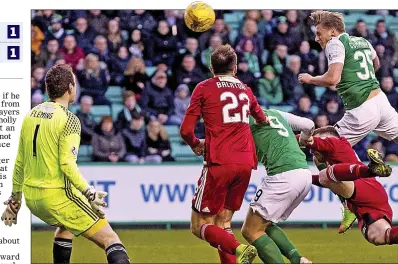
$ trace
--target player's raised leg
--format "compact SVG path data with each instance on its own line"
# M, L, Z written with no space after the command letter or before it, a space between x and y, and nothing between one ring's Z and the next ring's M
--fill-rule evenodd
M355 214L349 210L346 199L339 195L337 195L343 207L342 210L342 219L341 223L339 227L338 233L341 234L345 233L346 231L350 229L357 219Z
M320 184L324 187L329 188L334 193L338 196L343 206L343 214L341 223L339 227L338 233L345 233L354 223L357 217L350 211L348 207L345 199L349 198L353 195L354 191L354 181L339 181L331 178L334 177L327 173L328 169L334 167L330 166L328 168L321 171L319 175L313 175L313 180L318 180ZM350 170L349 168L351 164L348 164L348 170ZM336 164L332 166L341 165L342 164ZM346 174L343 174L343 177L346 177ZM346 167L343 166L343 169L346 169ZM335 170L339 173L341 171Z
M326 182L325 175L329 181L337 182L342 181L352 181L357 180L361 178L371 178L376 176L387 177L391 175L392 169L389 165L385 164L381 157L380 153L370 148L367 152L370 162L368 166L361 164L349 164L347 163L335 164L322 171L319 179L322 184Z
M369 169L370 172L377 176L382 177L387 177L391 175L392 169L391 167L384 162L381 153L373 149L368 149L367 151L367 155L370 161L368 165Z
M342 205L342 219L341 223L339 227L338 233L344 233L351 228L351 227L354 223L356 219L356 218L355 214L350 211L347 205L347 203L346 199L337 194L336 194L338 197ZM327 167L326 163L321 163L317 160L317 155L322 161L323 159L322 155L318 152L314 150L314 154L313 159L319 171L323 171L322 170L327 168ZM319 187L325 187L319 181L319 175L313 175L312 178L312 184L313 184Z
M336 194L338 197L342 205L342 219L341 223L339 227L338 233L344 233L349 229L350 229L354 222L355 222L356 218L355 214L352 213L349 209L347 205L346 199ZM312 175L312 184L322 188L328 188L324 186L319 182L319 175Z
M330 189L334 193L346 199L350 198L354 192L354 182L352 181L344 181L332 180L330 174L329 172L328 174L328 169L323 169L325 170L320 171L319 178L319 182L325 187Z
M66 264L70 263L70 259L72 250L72 244L73 234L67 230L63 227L57 227L54 238L53 249L53 263L56 264Z
M92 241L105 250L107 258L109 264L129 264L130 262L127 252L124 246L120 240L118 236L109 225L106 220L102 219L99 222L84 233L83 236L87 238Z

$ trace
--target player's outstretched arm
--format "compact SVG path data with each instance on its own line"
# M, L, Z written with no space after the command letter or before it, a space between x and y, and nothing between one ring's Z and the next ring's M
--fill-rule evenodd
M335 86L340 82L345 58L345 48L341 41L337 39L333 39L328 42L325 49L325 53L328 61L328 70L325 74L318 76L314 77L310 75L305 73L299 74L298 79L300 83L309 84L320 86L331 87Z
M338 142L335 142L339 139L333 137L329 137L321 138L317 136L310 136L312 137L308 140L308 144L306 146L307 148L320 152L327 153L331 153L335 151L335 147Z
M319 76L314 77L306 73L299 74L298 79L300 83L306 84L310 84L318 86L331 87L336 86L340 81L343 68L344 65L341 63L334 63L329 65L328 71L324 74Z

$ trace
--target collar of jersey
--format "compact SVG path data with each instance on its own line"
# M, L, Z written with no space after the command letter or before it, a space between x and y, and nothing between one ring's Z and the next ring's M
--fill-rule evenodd
M332 39L335 38L339 39L341 36L345 34L348 35L348 33L344 32L338 35L339 36L332 37Z

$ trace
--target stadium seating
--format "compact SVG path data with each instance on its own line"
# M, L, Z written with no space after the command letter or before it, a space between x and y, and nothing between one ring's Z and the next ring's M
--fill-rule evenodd
M123 101L123 90L121 87L117 86L109 86L105 94L105 97L109 100L110 100L112 104L121 104Z
M351 14L347 15L344 17L346 25L347 30L348 30L355 26L356 22L360 19L362 19L365 21L366 21L367 28L370 30L374 30L377 20L385 18L383 16L375 15L367 15L363 13L349 13Z
M191 149L188 145L183 145L180 143L175 143L171 145L172 151L171 155L178 161L200 161L204 159L195 155L194 155Z
M180 137L179 131L179 127L174 125L169 125L171 126L165 126L165 129L167 133L171 144L176 143L181 144L182 142L181 138Z
M271 53L267 50L265 48L261 55L261 62L265 65L268 59L268 57L270 54Z
M228 13L224 14L224 20L226 24L230 26L231 30L232 29L238 30L241 22L242 21L244 17L244 13L243 12L239 12L235 11L236 12Z
M322 96L326 90L326 88L325 87L317 86L315 88L315 92L316 98L319 102Z
M155 67L146 67L146 73L149 77L153 75L155 72L157 68Z
M112 117L115 122L117 119L117 117L120 112L124 107L124 105L122 104L112 104Z
M319 107L314 105L312 106L311 106L310 110L313 115L317 115L319 112Z
M94 105L93 104L91 113L93 114L94 119L97 123L100 122L103 116L111 116L111 110L109 106L103 105Z
M80 106L78 105L71 105L68 107L69 111L70 111L75 114L77 113L77 112L80 108Z
M92 161L92 146L90 145L81 145L79 149L78 156L78 162L80 163L84 162L88 162Z
M229 39L231 43L235 43L235 41L237 37L239 34L239 33L237 29L232 29L229 34Z
M393 74L395 82L398 83L398 68L397 68L393 70Z

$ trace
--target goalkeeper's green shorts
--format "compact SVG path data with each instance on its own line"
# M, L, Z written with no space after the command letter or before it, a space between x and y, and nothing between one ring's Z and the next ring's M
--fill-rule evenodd
M47 189L30 187L24 186L23 193L24 191L27 206L33 214L49 225L54 226L63 227L72 233L76 236L83 234L86 237L91 237L106 225L107 221L98 217L92 209L86 197L81 194L77 189L72 186L70 186L64 189Z

